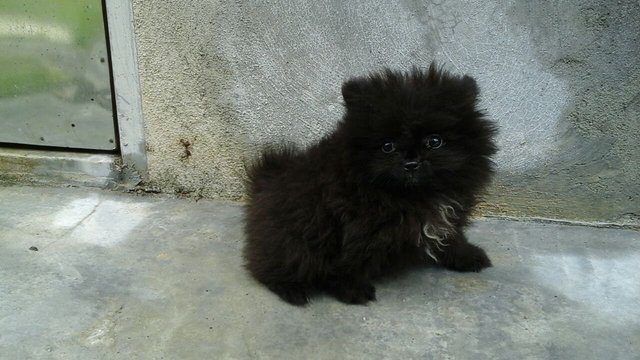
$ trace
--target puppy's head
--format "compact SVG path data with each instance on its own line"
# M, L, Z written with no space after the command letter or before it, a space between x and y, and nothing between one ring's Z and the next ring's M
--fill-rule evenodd
M349 80L343 84L342 90L346 111L340 130L346 138L348 146L349 165L364 181L384 187L405 189L422 188L442 189L452 182L475 177L480 181L488 177L492 169L488 157L497 151L493 141L495 130L492 124L486 120L477 108L478 88L474 79L468 76L454 76L432 64L427 71L415 68L405 73L388 70Z

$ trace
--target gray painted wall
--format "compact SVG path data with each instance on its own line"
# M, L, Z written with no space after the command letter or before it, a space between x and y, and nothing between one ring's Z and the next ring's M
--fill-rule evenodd
M282 1L134 0L135 23L139 56L148 157L149 179L147 186L180 193L237 199L243 196L244 161L253 158L262 144L286 141L308 144L329 131L342 114L340 86L344 79L386 66L402 69L415 65L426 66L434 59L454 71L474 75L482 90L482 105L501 128L499 143L501 150L496 159L500 172L483 208L484 213L640 224L639 193L640 153L637 138L640 133L640 6L637 1L569 0L563 2L499 1L312 1L286 2Z

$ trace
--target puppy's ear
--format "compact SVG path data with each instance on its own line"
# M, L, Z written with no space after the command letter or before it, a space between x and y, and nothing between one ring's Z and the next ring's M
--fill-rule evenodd
M367 80L360 78L353 78L343 83L341 91L345 104L348 108L351 108L363 105L365 101L365 95L368 85Z
M445 107L453 111L467 111L476 107L479 94L479 89L475 80L471 76L465 75L461 77L453 76L449 76L448 79L443 82L443 94L445 99L444 101Z
M461 99L465 99L468 104L475 104L478 98L479 93L479 89L475 79L465 74L460 80L460 87Z
M423 77L430 86L435 88L439 88L445 100L443 102L445 106L451 109L458 109L475 105L477 101L479 93L479 89L476 82L472 77L467 75L461 76L455 75L446 70L432 61L430 65L425 77ZM414 70L414 74L423 75L421 72Z

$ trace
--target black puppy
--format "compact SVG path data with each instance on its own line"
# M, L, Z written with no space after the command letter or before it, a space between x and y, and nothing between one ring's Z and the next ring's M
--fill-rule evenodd
M495 128L477 108L478 87L471 77L453 75L433 65L426 71L415 68L407 73L388 70L348 80L341 88L347 111L335 131L304 151L289 147L265 151L249 171L249 202L247 210L245 258L247 268L254 277L290 304L303 305L309 301L309 295L316 290L325 291L346 303L362 304L375 299L375 288L370 281L381 275L410 265L436 263L446 268L459 271L478 271L492 265L483 249L469 243L463 233L471 210L492 175L491 157L496 151L494 140Z

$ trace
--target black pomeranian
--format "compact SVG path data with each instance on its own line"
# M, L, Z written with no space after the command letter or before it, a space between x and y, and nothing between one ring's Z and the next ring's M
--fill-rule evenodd
M253 276L286 301L295 305L305 305L314 292L323 291L348 304L364 304L376 298L372 280L396 270L421 264L437 264L456 271L478 271L492 265L483 249L468 242L463 232L479 194L487 186L493 172L490 156L497 151L494 142L495 128L477 108L478 88L474 79L468 76L456 76L431 64L428 70L414 69L406 73L387 70L346 81L341 88L346 110L335 131L305 150L289 147L267 150L248 171L249 201L245 228L247 240L244 252L246 267Z

